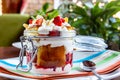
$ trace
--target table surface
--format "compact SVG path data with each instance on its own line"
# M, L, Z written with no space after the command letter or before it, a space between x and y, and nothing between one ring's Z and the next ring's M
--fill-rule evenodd
M14 57L18 57L19 55L19 51L21 50L17 48L12 46L7 46L9 47L0 47L0 59L5 59Z

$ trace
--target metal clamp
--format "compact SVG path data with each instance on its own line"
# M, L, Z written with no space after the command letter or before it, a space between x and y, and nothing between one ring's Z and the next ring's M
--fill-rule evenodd
M37 54L37 48L38 47L34 46L34 44L31 37L29 37L21 36L20 38L22 47L19 54L19 63L16 67L16 69L26 72L30 71L32 68L32 63L34 59ZM32 52L28 54L31 56L31 60L27 63L27 68L24 68L23 66L24 54L25 54L28 47L27 44L23 44L26 40L30 42L32 46Z

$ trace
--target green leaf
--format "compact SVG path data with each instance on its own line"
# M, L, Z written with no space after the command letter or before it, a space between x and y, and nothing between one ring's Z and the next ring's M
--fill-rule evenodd
M58 10L55 10L53 9L53 10L48 10L50 3L45 3L40 10L36 10L36 13L34 15L36 16L36 15L40 15L43 16L47 20L47 19L51 19L57 16L57 15L59 15L59 13ZM35 18L33 17L33 19ZM48 10L48 11L47 10Z
M120 11L120 8L116 7L118 8L108 8L106 9L102 12L101 13L99 17L101 17L105 20L109 19L111 17L116 13L119 11Z
M36 15L30 17L33 19L36 19Z
M48 12L47 11L49 7L50 3L45 3L42 7L42 11L44 12Z
M96 20L96 18L100 16L103 11L103 9L99 7L99 2L97 3L96 4L91 10L91 18L92 20Z
M73 8L73 13L86 17L88 16L87 12L86 12L85 8L80 7L76 5L74 5Z
M108 3L104 6L105 9L110 8L116 6L120 7L118 6L120 6L120 1L118 0L114 1L112 1Z
M40 10L36 10L36 15L39 15L44 16L46 13L44 11Z
M47 13L47 19L51 19L57 16L58 14L59 16L59 14L58 10L54 10L52 11Z

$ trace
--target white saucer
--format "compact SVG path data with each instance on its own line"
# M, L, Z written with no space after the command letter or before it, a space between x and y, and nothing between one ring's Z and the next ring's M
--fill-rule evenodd
M21 43L22 42L16 42L12 43L12 47L13 46L17 48L22 48Z

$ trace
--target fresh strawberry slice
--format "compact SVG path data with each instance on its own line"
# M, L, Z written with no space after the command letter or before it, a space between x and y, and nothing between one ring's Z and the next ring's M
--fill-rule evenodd
M58 16L54 18L53 23L58 26L61 26L62 25L62 21L60 17L61 16Z
M60 20L54 20L53 23L58 26L61 26L62 25L62 21Z
M61 19L64 24L65 21L62 17Z
M32 24L32 21L34 20L30 19L29 20L29 24Z
M26 52L27 62L28 64L31 59L30 53Z
M43 19L41 18L37 20L36 23L37 25L41 26L43 21Z
M56 30L51 30L53 31L49 31L49 36L60 36L60 31Z

